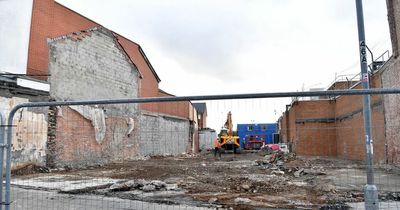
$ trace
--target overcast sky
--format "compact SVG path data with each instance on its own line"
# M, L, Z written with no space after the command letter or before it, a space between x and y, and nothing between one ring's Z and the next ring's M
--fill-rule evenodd
M136 0L118 0L110 1L88 0L56 0L64 5L113 30L129 38L142 46L150 61L161 78L160 88L175 95L193 95L231 93L291 91L313 88L326 88L334 79L336 74L355 74L360 72L359 63L357 26L354 0L220 0L150 0L146 1ZM275 122L290 99L267 100L209 103L210 121L211 126L220 126L228 109L232 109L235 122ZM391 48L385 0L364 0L364 9L367 45L372 49L376 57Z

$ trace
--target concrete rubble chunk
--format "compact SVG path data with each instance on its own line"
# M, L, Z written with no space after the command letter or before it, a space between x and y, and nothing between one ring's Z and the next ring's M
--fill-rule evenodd
M322 192L334 192L336 191L336 187L334 185L328 184L323 184L321 185L322 184L315 186L315 190Z
M304 170L302 167L301 169L300 169L294 173L294 176L297 178L299 178L302 174Z
M143 179L140 179L136 181L136 187L139 188L144 187L142 186L148 185L149 182Z
M154 185L148 184L144 186L143 186L142 190L145 192L149 192L157 190L156 189L156 187Z
M235 198L234 201L235 203L240 204L247 204L251 202L251 200L247 198L242 198L238 197L240 198Z
M90 191L102 189L110 187L113 184L111 183L107 183L103 184L90 184L75 186L70 186L60 189L59 192L61 193L76 194L90 192Z
M152 180L150 183L150 184L155 186L157 190L158 189L161 189L166 187L167 186L165 182L157 180Z
M167 191L175 191L179 190L179 189L177 184L166 184L166 187L165 187Z
M110 186L109 190L112 191L128 191L135 187L136 183L134 180L130 180L130 181L120 183L116 183Z
M316 176L321 175L326 175L326 172L322 171L323 170L313 169L304 169L304 174L312 175Z
M275 170L270 173L274 175L279 175L280 176L285 174L285 172L283 171L277 170Z
M250 186L246 184L243 184L241 187L245 190L249 190L250 188Z
M208 203L212 204L217 202L218 200L218 198L214 197L212 199L211 197L208 201Z

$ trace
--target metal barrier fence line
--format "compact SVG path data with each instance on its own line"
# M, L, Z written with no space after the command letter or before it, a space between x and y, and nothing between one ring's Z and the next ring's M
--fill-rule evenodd
M8 119L7 130L6 172L5 199L4 205L7 210L11 208L11 167L12 145L14 135L13 132L14 117L17 112L23 108L46 107L51 107L60 106L58 107L81 105L103 105L108 106L114 104L127 104L158 103L190 101L204 101L236 99L249 99L272 98L292 97L315 96L337 96L341 95L345 96L356 95L363 95L368 94L372 95L393 94L400 94L400 89L394 88L392 89L381 89L359 90L344 90L322 91L298 92L267 93L251 94L214 95L204 96L165 97L147 98L125 99L102 100L82 101L47 102L27 103L17 105L10 111ZM144 136L137 137L142 139L151 138L157 138L159 134L152 130L144 130ZM172 137L176 132L173 127L164 127L162 131ZM73 127L71 123L66 123L66 128L79 133L79 127ZM113 135L123 135L123 131L117 129ZM66 116L73 117L67 110L63 110L63 112ZM323 131L319 130L316 134L321 135ZM168 142L164 139L164 144L168 147ZM175 109L180 109L179 104L177 104ZM361 134L363 132L358 130L357 134ZM188 145L180 145L180 147L184 147ZM117 149L121 149L123 153L123 148L115 148ZM89 126L83 124L82 127ZM114 123L120 123L118 120ZM182 133L182 135L187 135L186 133ZM248 201L239 201L243 203ZM364 148L363 144L360 148ZM91 200L89 196L87 200ZM103 184L110 184L107 182ZM86 135L84 132L82 135ZM178 135L180 135L178 130Z
M3 171L4 153L5 143L4 139L5 135L5 120L6 120L4 111L2 110L0 110L0 205L0 210L4 209L3 208Z

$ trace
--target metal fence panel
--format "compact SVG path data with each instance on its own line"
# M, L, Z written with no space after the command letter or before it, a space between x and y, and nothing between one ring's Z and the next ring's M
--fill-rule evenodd
M137 99L85 102L67 102L43 103L20 105L12 112L15 116L9 119L9 126L8 138L12 143L6 157L13 155L6 167L6 182L5 207L9 209L205 209L228 208L239 209L296 208L329 209L364 208L364 187L366 183L365 144L362 110L358 106L361 101L353 98L366 91L350 91L348 96L341 96L333 100L313 100L293 102L286 112L274 114L279 124L280 141L287 144L292 152L275 151L265 146L260 150L243 150L238 155L226 150L220 159L210 150L200 148L199 123L197 114L188 100L206 100L208 116L215 124L210 124L217 132L224 123L227 111L233 111L233 123L266 123L261 121L237 122L235 116L244 113L251 119L264 119L263 116L272 99L259 99L294 94L234 95L226 96ZM400 170L393 158L395 154L388 137L400 129L399 124L386 124L380 96L372 98L372 131L374 143L375 183L379 189L380 209L400 209ZM122 112L118 104L139 103L146 102L147 107L140 103L136 112L127 114ZM371 93L391 93L400 91L394 90L371 90ZM332 95L344 92L323 92ZM310 93L296 93L301 97Z

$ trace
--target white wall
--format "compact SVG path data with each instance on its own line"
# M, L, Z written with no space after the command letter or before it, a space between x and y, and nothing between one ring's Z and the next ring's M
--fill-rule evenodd
M6 72L18 74L25 74L27 67L28 50L29 44L30 30L32 11L33 0L0 0L0 72Z

